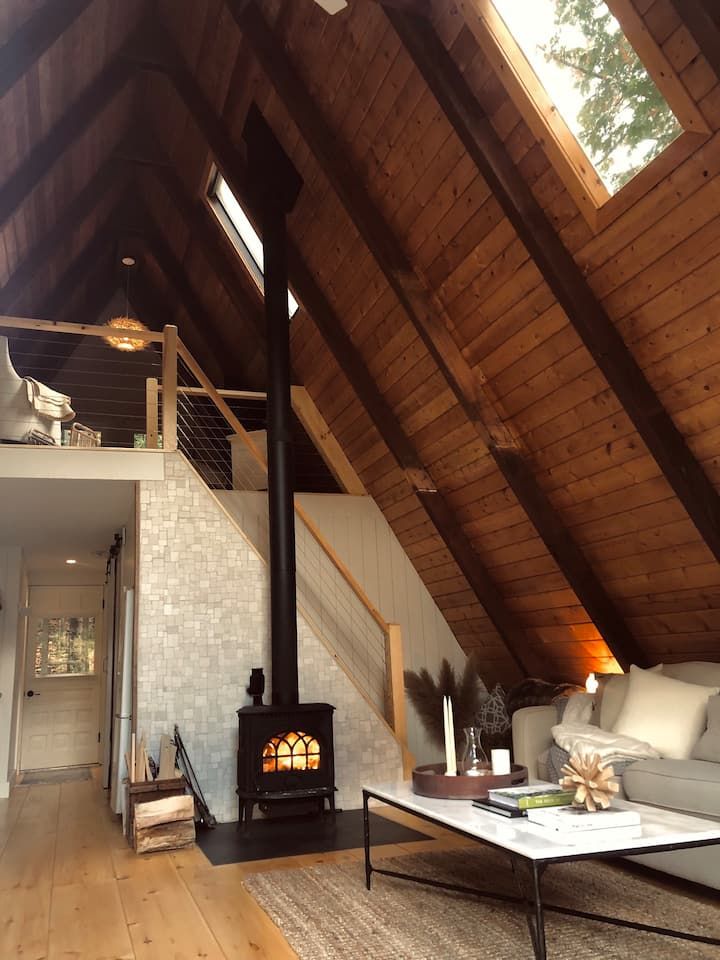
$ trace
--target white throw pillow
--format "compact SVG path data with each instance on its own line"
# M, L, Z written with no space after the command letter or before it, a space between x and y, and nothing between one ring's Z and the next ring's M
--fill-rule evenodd
M648 742L660 752L662 756L677 759L685 759L690 757L695 746L706 727L708 698L719 692L719 687L706 687L677 680L633 666L630 670L627 692L623 705L613 727L613 732L623 734Z

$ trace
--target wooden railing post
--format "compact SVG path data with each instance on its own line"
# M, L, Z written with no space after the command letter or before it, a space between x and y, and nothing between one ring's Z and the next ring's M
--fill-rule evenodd
M388 624L386 639L386 669L388 680L389 708L390 708L389 721L402 748L403 758L403 771L406 779L410 778L414 764L414 760L408 749L407 724L404 685L404 664L401 629L399 624Z
M159 387L157 378L147 378L146 383L146 448L151 449L158 449L158 409Z
M163 450L177 450L177 372L178 350L178 334L177 327L172 325L166 325L163 330L162 378L163 382L162 399L162 422Z

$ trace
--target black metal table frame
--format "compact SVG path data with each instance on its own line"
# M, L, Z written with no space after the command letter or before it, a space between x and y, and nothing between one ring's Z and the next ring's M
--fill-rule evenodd
M428 814L424 814L408 807L400 801L392 800L363 788L364 843L366 888L371 890L371 878L373 873L483 898L521 904L525 907L529 931L536 960L547 960L544 915L546 911L628 928L672 938L720 946L720 939L569 908L554 904L542 903L541 878L549 865L588 859L607 859L630 855L675 851L720 844L720 839L681 842L595 853L584 853L536 859L515 853L503 845L481 837L445 823ZM370 856L370 831L368 802L371 798L467 838L510 855L511 867L520 895L516 896L452 884L372 866ZM520 868L525 868L528 884Z

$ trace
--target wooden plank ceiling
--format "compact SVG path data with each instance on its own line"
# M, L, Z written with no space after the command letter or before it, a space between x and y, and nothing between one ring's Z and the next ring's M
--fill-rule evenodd
M215 163L253 215L253 198L246 195L241 137L248 106L255 101L305 182L290 222L290 277L301 308L291 327L294 368L419 571L465 650L478 652L486 680L510 682L523 673L580 679L589 671L688 658L720 660L720 107L718 18L705 0L652 0L630 0L697 107L710 133L667 165L663 179L630 184L630 200L601 228L588 223L482 50L458 7L443 0L352 0L344 13L329 18L312 0L162 0L156 5L114 0L8 0L0 16L0 119L7 134L0 146L0 298L4 312L91 321L118 286L118 254L131 250L138 260L137 308L151 326L174 321L200 361L226 386L263 387L265 357L261 298L204 202L208 179Z

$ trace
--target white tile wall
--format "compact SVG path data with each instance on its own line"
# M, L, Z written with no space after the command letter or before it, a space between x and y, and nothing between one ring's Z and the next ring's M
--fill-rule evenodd
M157 755L160 736L178 724L210 808L220 822L237 819L236 776L237 708L252 702L245 691L251 668L263 665L270 691L269 582L267 567L180 454L166 454L165 480L140 482L138 598L137 729L147 735L150 751ZM335 757L338 806L347 809L361 806L361 784L401 779L401 757L397 741L301 617L298 621L300 700L329 702L335 705Z

